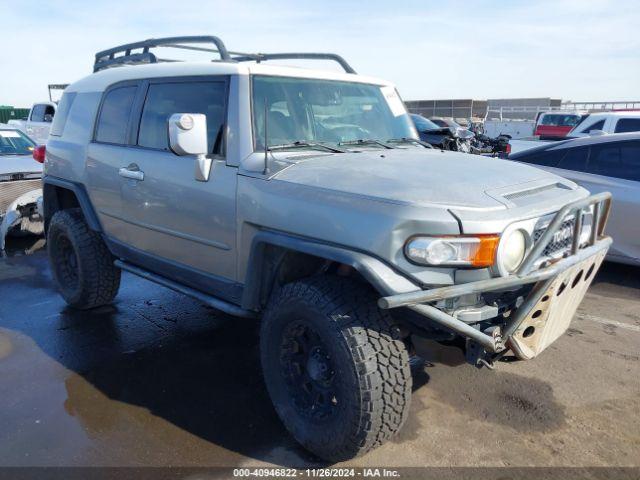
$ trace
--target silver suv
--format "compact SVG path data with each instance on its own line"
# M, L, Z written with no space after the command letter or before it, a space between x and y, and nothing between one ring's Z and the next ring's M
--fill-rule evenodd
M85 310L113 301L124 270L193 297L237 317L261 319L261 359L266 384L276 410L291 434L306 448L330 462L349 459L381 444L400 429L408 415L412 382L409 364L414 334L447 342L458 338L473 366L490 366L505 354L529 360L563 334L612 241L603 234L611 195L592 195L572 182L526 165L435 149L421 143L395 87L384 81L358 75L340 56L329 54L231 54L217 37L180 37L142 41L97 53L94 73L66 88L46 148L44 187L44 214L52 273L67 304ZM205 62L163 62L151 50L158 46L212 52L216 58ZM334 60L346 71L341 73L266 65L273 59Z

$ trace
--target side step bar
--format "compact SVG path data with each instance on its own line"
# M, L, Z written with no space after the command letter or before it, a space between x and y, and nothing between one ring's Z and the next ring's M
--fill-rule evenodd
M203 303L223 312L231 315L246 318L258 318L258 313L238 307L238 306L202 292L183 285L130 264L121 260L117 260L113 263L117 267L144 279L155 283L196 299Z

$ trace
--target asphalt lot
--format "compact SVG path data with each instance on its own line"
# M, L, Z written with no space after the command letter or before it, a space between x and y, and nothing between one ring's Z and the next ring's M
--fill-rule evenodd
M275 415L263 385L259 367L255 322L227 317L182 296L126 274L116 304L86 314L69 310L53 289L44 251L33 254L0 259L0 466L321 466L290 438ZM501 363L495 371L477 370L465 364L458 349L422 343L418 346L427 366L415 375L415 388L410 419L398 439L348 464L358 466L640 466L640 269L607 264L599 274L566 335L534 361Z

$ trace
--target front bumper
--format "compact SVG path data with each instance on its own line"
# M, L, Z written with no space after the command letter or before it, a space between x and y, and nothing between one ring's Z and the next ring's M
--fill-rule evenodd
M474 341L490 354L502 353L509 347L519 358L527 359L533 358L568 329L570 321L603 260L612 242L611 238L603 235L611 203L611 193L605 192L566 205L556 214L545 232L527 255L516 273L509 276L426 290L420 290L381 298L378 303L384 309L407 307L443 327ZM469 294L495 292L510 290L535 283L533 288L522 304L509 314L502 326L494 327L484 332L435 307L430 303ZM577 216L570 255L534 270L545 249L566 218L573 215ZM582 210L594 205L590 237L586 246L579 244L582 222Z

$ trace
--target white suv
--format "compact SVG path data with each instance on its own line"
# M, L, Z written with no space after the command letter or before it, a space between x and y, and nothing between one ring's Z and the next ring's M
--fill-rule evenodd
M620 111L616 112L593 113L584 117L582 121L569 132L568 137L583 137L592 135L616 133L636 132L640 130L640 111Z

